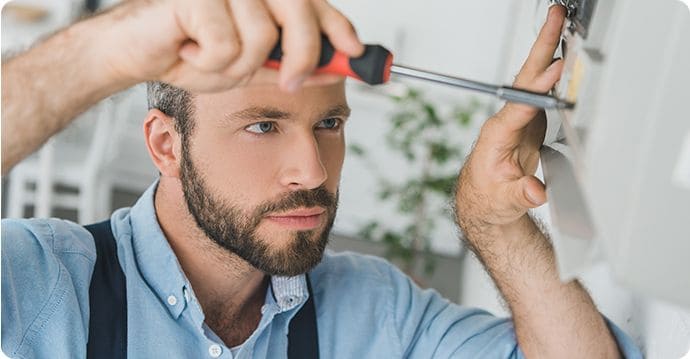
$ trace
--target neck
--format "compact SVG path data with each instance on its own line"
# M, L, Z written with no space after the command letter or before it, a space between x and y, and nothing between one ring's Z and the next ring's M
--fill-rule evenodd
M177 178L161 177L155 196L155 206L158 221L180 264L191 284L195 294L206 316L206 324L229 345L240 345L256 327L261 316L260 309L263 304L268 283L268 277L235 254L220 246L206 236L196 223L186 206L179 203L185 203L181 182Z

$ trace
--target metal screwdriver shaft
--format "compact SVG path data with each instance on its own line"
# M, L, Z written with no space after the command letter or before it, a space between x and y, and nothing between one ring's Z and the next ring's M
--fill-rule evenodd
M511 102L521 103L545 109L568 109L574 107L572 103L548 95L506 86L499 86L441 74L429 71L393 64L393 54L381 45L365 45L365 51L360 57L352 58L345 54L336 50L325 35L321 38L322 48L316 73L331 73L354 78L371 85L376 85L388 82L391 74L395 74L453 86L493 95ZM264 66L276 69L280 68L282 57L281 41L278 41L270 54Z
M572 103L547 95L528 91L507 86L499 86L437 73L394 64L390 68L391 73L398 75L434 82L475 91L494 95L502 99L513 102L521 103L545 109L568 109L574 106Z

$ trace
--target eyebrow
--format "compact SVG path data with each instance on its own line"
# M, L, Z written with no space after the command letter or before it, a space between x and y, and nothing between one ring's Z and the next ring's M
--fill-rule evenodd
M277 108L271 107L254 106L226 115L226 119L231 120L247 120L270 119L287 119L292 115L288 112L281 110Z
M320 115L320 118L339 117L337 116L344 117L349 117L351 113L351 109L345 104L339 104L332 107L330 108Z
M283 120L292 118L294 114L274 107L264 106L254 106L226 115L225 118L230 121L234 121L241 120L245 121L250 120L263 120L267 119L272 120ZM350 108L344 104L338 104L328 109L319 115L320 118L338 117L336 116L348 117L351 112Z

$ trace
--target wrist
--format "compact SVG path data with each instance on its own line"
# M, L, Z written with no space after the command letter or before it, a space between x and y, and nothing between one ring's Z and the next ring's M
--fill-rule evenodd
M464 236L464 240L475 253L481 257L491 254L495 254L505 258L510 257L511 253L518 254L517 252L530 251L538 250L540 252L547 250L550 246L549 242L529 215L526 213L512 222L499 224L488 222L480 216L469 216L463 219L458 220Z
M116 42L118 29L115 23L122 6L117 6L116 8L97 16L75 24L70 30L74 33L70 36L78 37L84 41L78 41L81 47L79 51L85 80L93 84L94 94L99 100L143 81L119 70L115 65L116 59L123 50Z

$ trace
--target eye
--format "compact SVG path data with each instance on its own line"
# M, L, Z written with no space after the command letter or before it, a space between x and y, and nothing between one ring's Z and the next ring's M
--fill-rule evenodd
M316 127L320 129L338 129L340 126L342 121L338 118L328 118L319 122Z
M245 127L245 130L257 134L263 134L271 132L274 130L275 124L274 122L259 122L254 124Z

